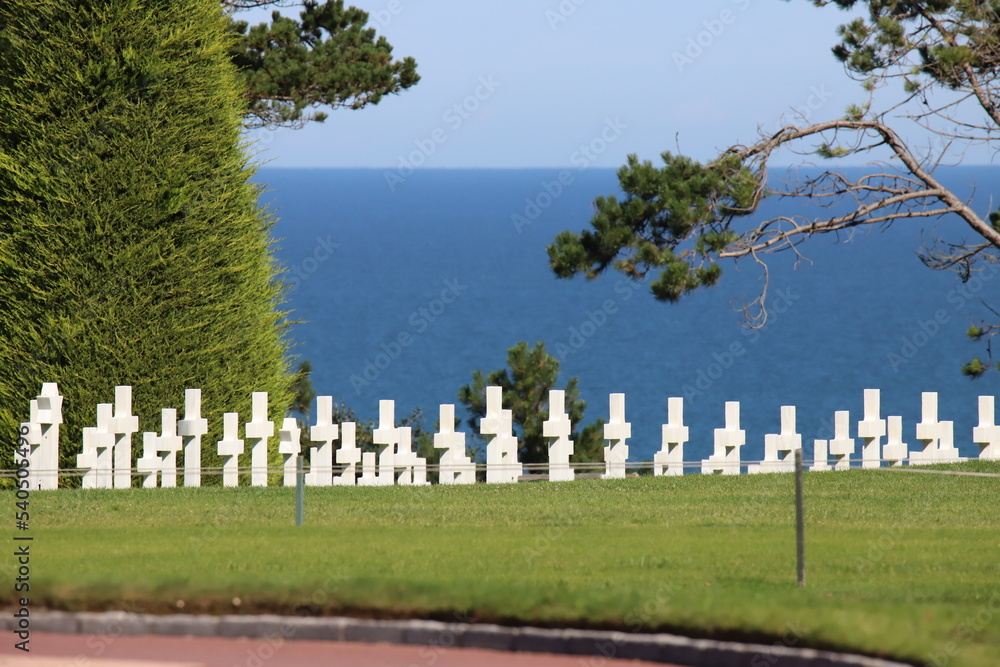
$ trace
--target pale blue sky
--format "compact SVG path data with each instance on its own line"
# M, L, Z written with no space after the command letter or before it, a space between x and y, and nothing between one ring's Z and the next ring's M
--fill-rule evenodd
M350 3L371 13L371 22L394 45L396 56L414 56L423 80L411 89L364 110L333 112L326 122L300 130L254 131L261 160L274 167L348 167L407 168L503 167L620 166L629 152L651 160L668 148L705 161L730 144L755 140L759 126L772 130L784 122L801 123L798 112L808 112L810 121L840 116L847 105L864 100L859 84L849 79L829 51L836 41L835 28L849 16L834 8L816 9L808 0L706 0L678 2L659 0L508 0L488 3L453 0L358 0ZM988 162L988 156L968 154L965 161ZM269 15L269 10L244 16L250 21Z

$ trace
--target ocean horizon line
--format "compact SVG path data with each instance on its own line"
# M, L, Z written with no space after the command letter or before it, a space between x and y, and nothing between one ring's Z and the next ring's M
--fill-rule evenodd
M557 171L566 170L574 172L599 171L617 171L622 165L611 167L588 166L582 169L578 166L564 165L562 166L526 166L522 167L500 166L475 167L471 166L413 168L413 172L497 171ZM294 166L261 164L256 167L257 171L265 170L282 171L371 171L375 172L396 170L399 165L382 167L360 166L356 167L340 166ZM1000 164L960 164L956 165L939 165L939 169L953 170L958 169L993 169L1000 168ZM768 167L768 172L778 172L793 169L823 169L818 164L809 165L777 165ZM824 169L828 171L847 170L859 170L867 167L884 168L880 165L863 165L841 165L834 169Z

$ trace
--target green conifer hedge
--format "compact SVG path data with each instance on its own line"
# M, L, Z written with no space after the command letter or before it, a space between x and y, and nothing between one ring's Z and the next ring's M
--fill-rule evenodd
M248 419L251 391L269 391L272 418L279 422L292 398L281 284L272 254L271 217L257 205L258 191L240 129L245 102L228 50L228 22L217 0L6 0L0 4L0 432L13 436L18 423L27 419L29 401L47 380L57 382L65 398L61 466L74 467L83 427L95 424L95 404L113 401L115 384L131 384L141 431L160 431L160 408L175 407L182 417L184 388L200 388L211 431L203 440L204 465L218 465L214 443L221 433L222 411L238 411ZM3 447L0 466L10 468L10 447ZM141 453L141 437L133 438L133 460Z

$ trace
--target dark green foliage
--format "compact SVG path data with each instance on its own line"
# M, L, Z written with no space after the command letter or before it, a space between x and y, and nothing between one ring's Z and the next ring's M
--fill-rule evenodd
M847 66L848 70L863 77L871 76L915 55L917 64L907 74L904 83L909 93L919 90L921 77L952 89L968 86L972 76L992 78L1000 62L1000 23L997 19L1000 3L995 0L879 0L813 0L816 6L834 4L843 9L851 9L859 4L867 6L867 17L854 19L837 30L841 41L833 49L834 55Z
M651 270L659 270L659 276L650 285L656 299L673 302L700 287L714 286L723 272L716 259L739 235L730 227L735 220L754 211L761 197L758 179L735 155L729 154L708 165L702 165L686 157L664 152L661 157L665 166L656 169L649 161L640 162L635 155L628 156L628 164L618 169L618 179L624 194L623 198L599 197L595 203L597 212L591 221L592 230L560 233L548 248L551 266L558 277L569 278L580 272L593 279L610 266L633 278L642 279Z
M310 437L311 418L310 413L316 397L311 380L311 363L304 359L300 364L299 370L292 388L294 395L289 411L300 413L297 420L300 430L300 443L304 454L308 455L308 448L314 444ZM413 447L419 456L426 458L429 464L435 464L440 460L441 452L433 447L433 433L424 428L423 412L418 408L399 420L399 426L410 427ZM379 425L374 420L359 420L355 412L342 402L333 404L333 423L355 422L356 426L356 446L364 452L378 452L383 447L374 444L372 431Z
M977 378L983 375L990 368L989 364L984 364L977 356L961 367L962 373L973 378Z
M231 27L237 37L230 50L234 64L239 68L248 93L248 122L251 126L280 125L300 126L310 120L323 121L327 114L320 112L306 115L306 108L318 105L359 109L369 104L377 104L384 95L397 93L419 82L414 59L392 60L392 46L372 28L365 28L369 14L354 7L345 8L342 0L329 0L323 4L305 2L298 21L274 11L271 24L263 23L250 27L245 21L232 21Z
M311 363L304 359L300 364L299 370L292 388L294 395L289 410L299 413L300 443L304 454L308 454L308 448L313 446L309 431L311 424L310 413L316 397L311 380ZM425 430L422 410L418 408L399 420L398 426L411 427L413 449L430 464L435 464L440 460L441 452L433 447L433 432ZM342 402L333 404L333 423L355 422L356 426L356 446L363 451L376 452L381 451L381 446L374 444L372 432L378 425L374 420L359 420L355 412Z
M988 222L934 178L935 166L963 147L992 139L1000 124L1000 0L810 0L817 6L833 5L846 10L865 8L867 13L840 26L833 53L862 84L868 100L848 106L844 117L764 134L752 145L734 145L708 164L663 152L661 169L632 155L618 173L622 196L597 198L590 230L561 232L547 249L554 274L563 279L582 273L592 279L610 267L636 279L658 271L650 289L660 301L674 302L699 288L715 285L722 274L721 261L749 258L763 265L766 254L795 248L812 236L873 224L887 226L895 220L949 215L964 221L979 237L963 244L943 243L940 252L921 253L921 258L932 268L954 271L968 281L974 262L1000 259L1000 210L990 215ZM818 176L791 175L774 185L768 178L768 161L782 149L832 159L848 156L870 159L871 151L886 148L892 157L883 178L853 177L830 168ZM819 213L752 219L766 194L817 200ZM902 117L941 136L940 151L914 152L892 124ZM876 90L899 79L908 98L893 98L888 112L872 109ZM767 320L765 270L764 290L743 308L749 326L760 326ZM992 358L985 363L976 358L962 369L975 378L992 366ZM1000 334L1000 325L984 323L977 340ZM835 202L843 204L848 212L828 213ZM805 150L798 144L812 142Z
M559 371L559 361L546 352L544 343L538 342L531 350L523 340L508 350L508 368L497 370L485 375L479 369L473 373L473 382L462 387L458 393L459 400L465 405L471 416L467 423L474 434L479 434L479 422L486 414L486 386L499 386L503 388L503 408L512 410L514 430L521 444L519 459L522 463L547 463L549 438L543 436L543 422L548 419L548 391L557 388L556 383ZM579 399L578 378L569 378L565 388L565 406L573 426L574 455L570 459L575 462L603 461L603 421L599 420L580 429L587 403Z
M161 407L183 408L184 388L201 388L210 430L203 443L204 465L219 465L213 442L220 437L223 410L249 415L251 391L269 391L272 419L279 423L292 399L280 284L276 281L270 234L272 219L257 206L258 191L240 141L245 100L229 52L231 29L216 0L118 0L114 2L14 0L0 4L0 313L0 431L12 435L44 381L56 381L65 397L61 466L74 467L83 427L94 424L96 403L111 402L116 384L131 384L141 430L159 431ZM142 451L139 438L133 440L133 458Z
M968 337L974 341L980 341L986 338L987 360L985 362L978 357L975 357L962 366L961 370L963 374L973 379L979 378L992 368L990 367L995 367L1000 371L1000 362L992 364L992 337L997 334L998 325L990 325L985 323L981 326L973 325L966 332Z
M316 397L316 393L311 380L311 373L312 369L310 360L303 360L300 364L299 369L292 387L294 395L289 410L300 413L303 417L308 417L312 404Z
M1000 2L994 0L856 0L813 0L818 7L833 4L845 10L867 4L867 17L855 19L839 28L840 43L833 48L834 55L853 73L864 78L869 88L899 62L914 63L902 76L905 93L926 97L925 91L937 86L967 94L977 99L986 116L983 122L988 127L1000 124L1000 110L993 86L1000 66ZM992 367L992 363L975 357L962 367L961 372L972 378L978 378ZM968 335L976 341L986 338L987 354L992 357L988 340L999 331L997 325L984 325L983 329L973 326ZM1000 223L1000 213L992 212L987 219L995 230ZM964 281L970 277L967 268L962 275Z

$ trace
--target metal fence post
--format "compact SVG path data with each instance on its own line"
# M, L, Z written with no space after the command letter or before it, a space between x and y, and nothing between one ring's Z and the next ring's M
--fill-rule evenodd
M804 526L803 485L803 462L801 449L796 449L795 454L795 495L796 517L796 537L797 569L798 587L805 587L805 549Z
M295 496L296 514L296 526L302 526L304 517L304 487L305 477L303 459L301 454L296 457L296 492Z

